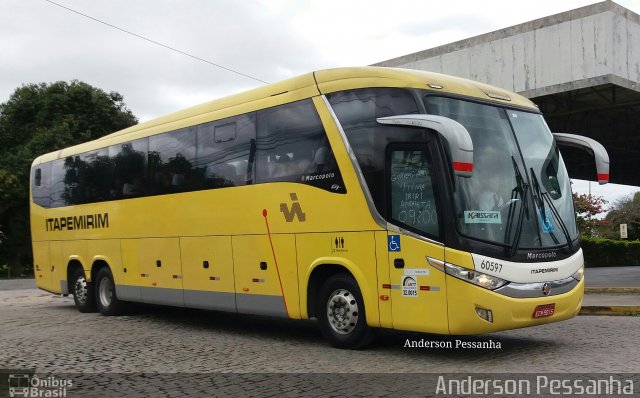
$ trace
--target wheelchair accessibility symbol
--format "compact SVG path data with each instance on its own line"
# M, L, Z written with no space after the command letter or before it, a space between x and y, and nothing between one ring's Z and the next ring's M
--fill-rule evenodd
M549 214L543 215L543 213L539 211L540 221L541 219L542 232L545 233L553 233L555 232L555 228L553 223L552 218L549 217Z
M401 251L400 240L400 236L398 235L388 235L388 251L391 252L399 252Z

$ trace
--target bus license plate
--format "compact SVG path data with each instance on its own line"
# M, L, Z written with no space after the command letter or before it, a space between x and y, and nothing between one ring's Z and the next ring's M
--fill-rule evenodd
M539 318L549 317L553 315L555 311L555 304L550 304L546 305L540 305L536 307L533 316L534 319Z

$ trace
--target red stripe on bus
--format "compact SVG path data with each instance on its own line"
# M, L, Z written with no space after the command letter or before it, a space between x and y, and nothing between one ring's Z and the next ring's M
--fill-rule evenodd
M268 216L267 218L268 213L266 209L263 209L262 214L264 218L270 245L276 268L278 279L283 300L285 311L288 316L288 308L286 300L282 283L282 279L280 273L275 251L273 244L271 235L268 220Z

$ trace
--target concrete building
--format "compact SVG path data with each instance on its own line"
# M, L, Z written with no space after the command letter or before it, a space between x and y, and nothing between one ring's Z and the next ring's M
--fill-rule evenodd
M640 186L640 16L609 0L584 7L539 19L449 44L381 62L375 65L425 70L454 75L491 84L517 92L533 100L545 115L552 131L586 135L598 140L607 148L611 161L611 182ZM570 173L573 178L595 179L595 167L591 159L580 151L562 151Z

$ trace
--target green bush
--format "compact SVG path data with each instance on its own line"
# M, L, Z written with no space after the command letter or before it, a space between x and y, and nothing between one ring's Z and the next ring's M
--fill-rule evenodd
M613 240L609 239L581 237L581 246L584 252L585 266L590 267L623 266L640 266L640 241Z

